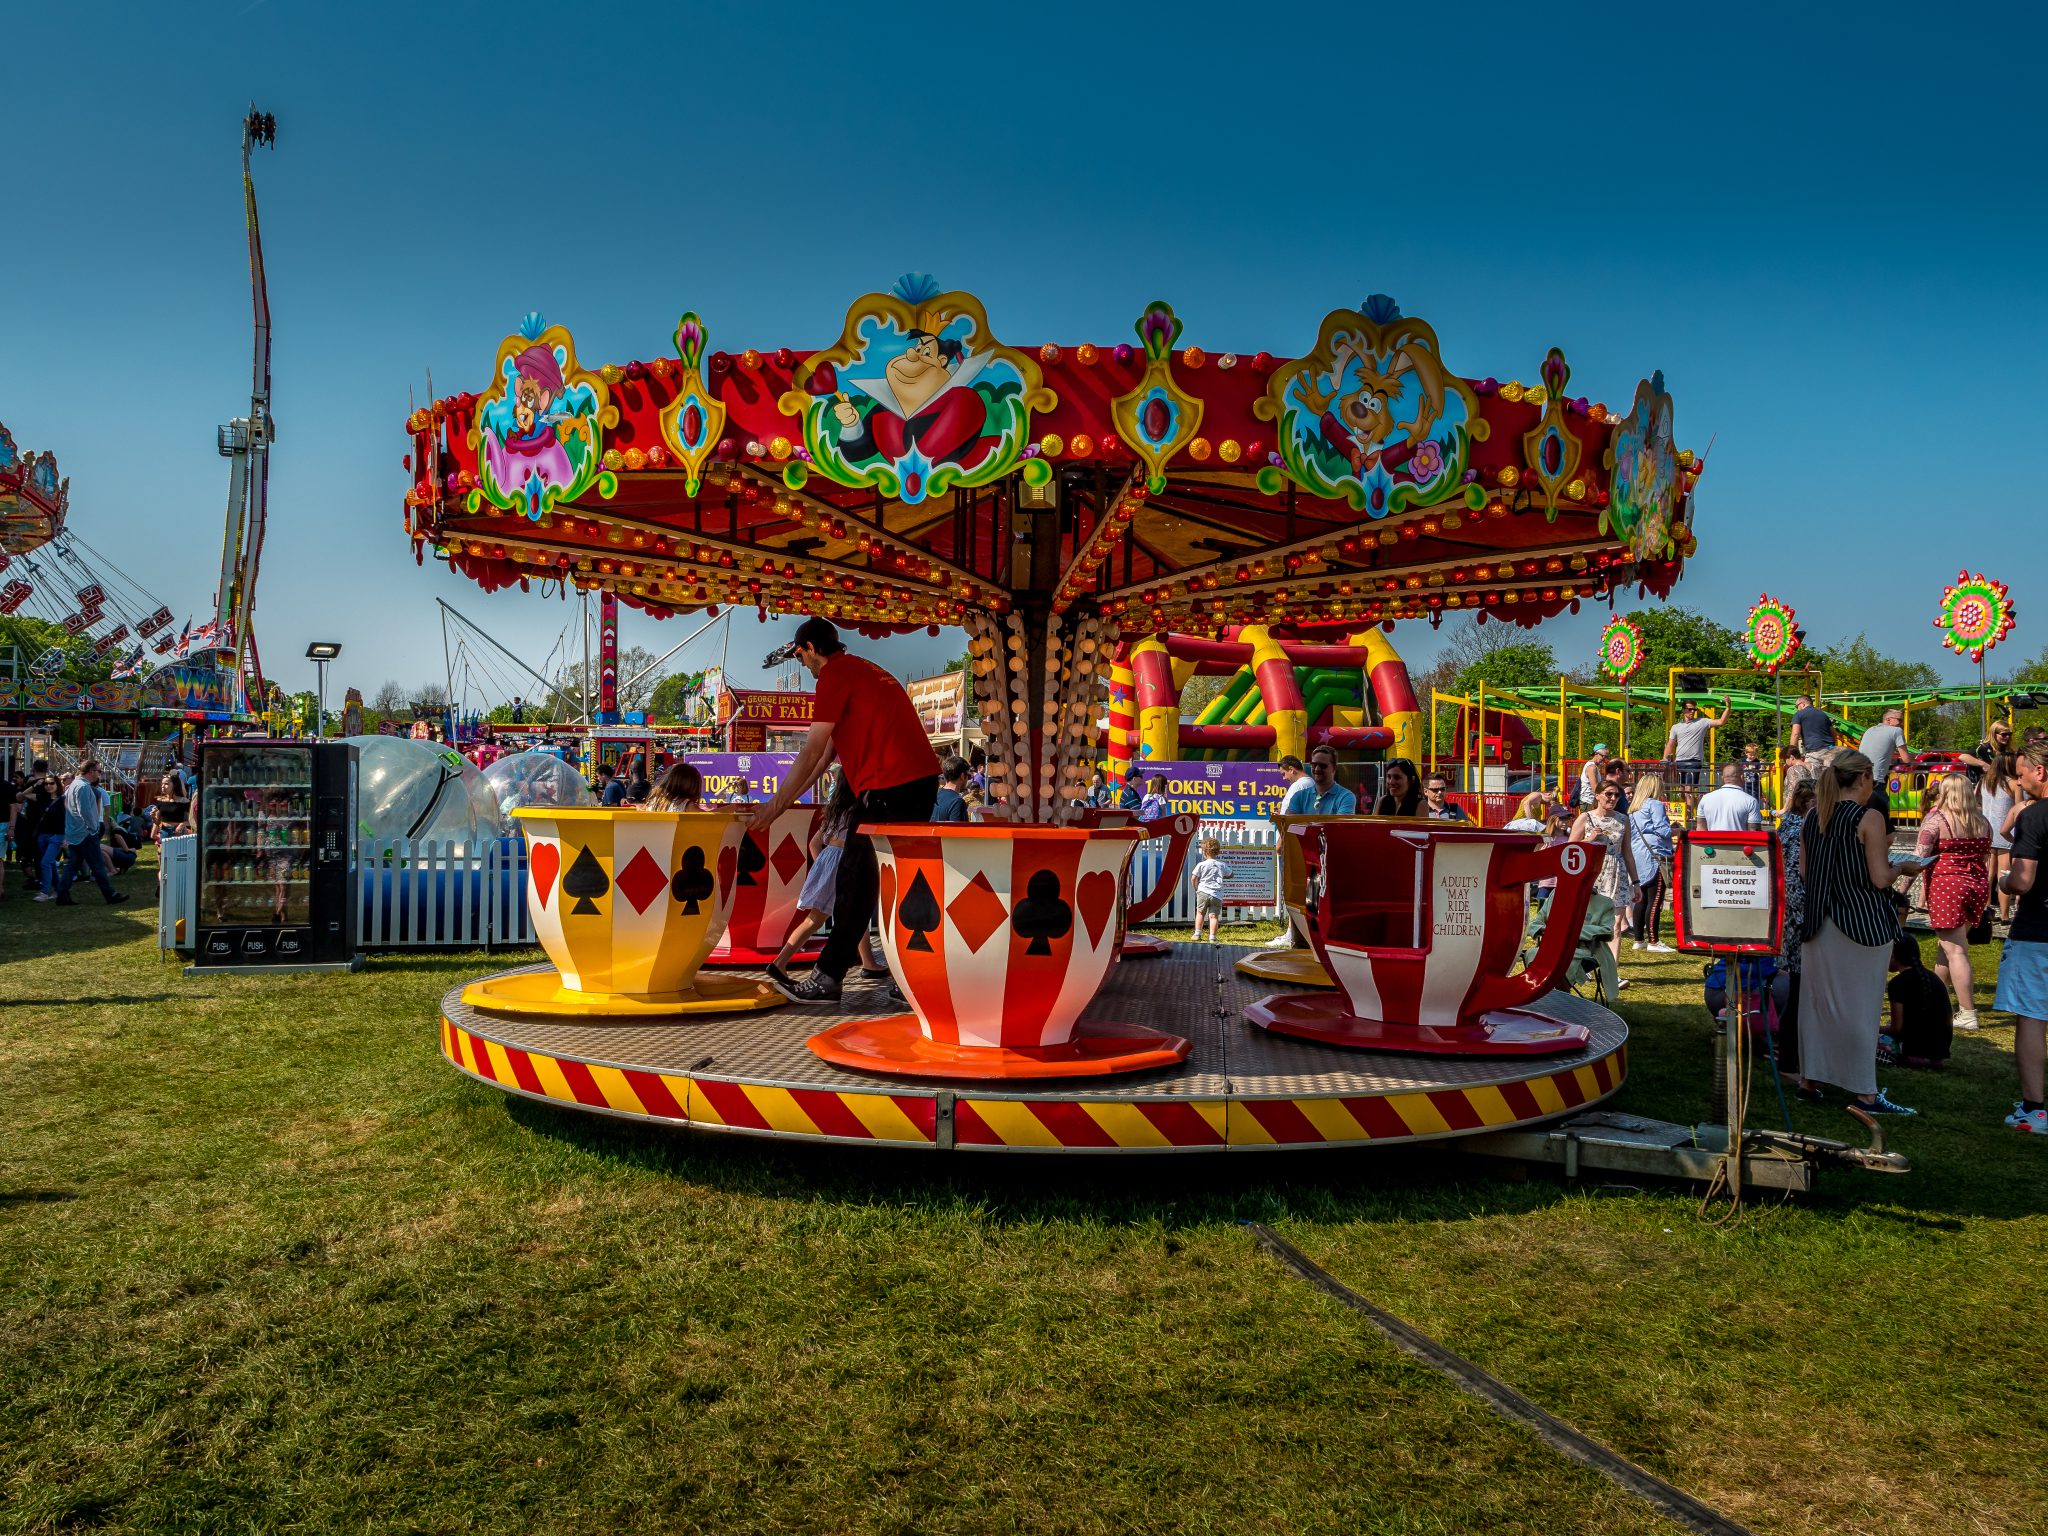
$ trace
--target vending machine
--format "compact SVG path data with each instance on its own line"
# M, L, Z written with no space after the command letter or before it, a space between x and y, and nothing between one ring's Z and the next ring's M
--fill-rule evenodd
M356 904L353 891L357 790L357 751L342 742L246 739L201 743L199 753L197 964L202 967L354 968L358 964Z

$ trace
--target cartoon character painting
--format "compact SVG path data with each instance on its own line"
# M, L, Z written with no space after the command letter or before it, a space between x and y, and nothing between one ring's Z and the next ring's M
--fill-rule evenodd
M619 419L603 379L576 367L573 341L564 327L546 327L539 314L528 314L518 333L500 345L496 385L481 405L471 437L479 452L479 485L470 498L470 510L479 512L484 504L519 512L533 521L594 486L607 498L616 490L616 477L601 469L602 433Z
M1638 561L1663 559L1675 549L1674 514L1679 499L1680 467L1675 446L1673 400L1666 390L1660 370L1650 380L1639 382L1631 412L1615 433L1611 450L1612 478L1609 504L1603 514L1602 528L1627 544Z
M1267 394L1254 408L1263 419L1279 421L1277 448L1287 475L1316 495L1345 498L1353 508L1379 519L1410 506L1429 505L1459 491L1471 440L1486 436L1470 387L1444 369L1434 331L1425 321L1402 318L1398 305L1384 295L1372 295L1361 311L1337 311L1326 317L1316 349L1275 373ZM1261 477L1279 484L1277 471Z
M914 504L954 487L986 484L1013 470L1023 456L1032 412L1049 410L1056 403L1034 360L995 341L979 300L960 292L941 293L930 277L916 273L898 281L889 295L869 294L851 307L839 345L816 355L799 371L780 408L802 417L804 442L813 468L841 484L873 487ZM809 472L800 461L784 471L791 485L801 485Z

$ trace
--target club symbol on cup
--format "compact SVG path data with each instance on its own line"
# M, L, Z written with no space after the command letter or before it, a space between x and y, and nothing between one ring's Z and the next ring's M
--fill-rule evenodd
M700 903L711 898L715 889L713 877L707 866L704 851L700 846L693 845L685 851L681 868L676 873L670 886L674 900L683 903L683 915L697 915L700 911Z
M1026 955L1048 956L1053 953L1050 940L1065 937L1072 927L1072 907L1060 898L1060 878L1054 871L1042 869L1029 876L1025 899L1017 904L1011 924L1014 933L1029 940Z

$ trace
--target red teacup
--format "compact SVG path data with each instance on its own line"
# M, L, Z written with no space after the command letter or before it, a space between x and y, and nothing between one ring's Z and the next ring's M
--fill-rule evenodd
M1079 1022L1117 957L1119 903L1127 864L1143 832L1137 827L1092 829L1023 824L884 824L861 829L872 838L879 865L881 936L887 959L914 1013L895 1018L854 1020L810 1041L825 1059L870 1070L962 1077L1007 1077L1097 1074L1169 1064L1187 1055L1187 1041L1136 1026Z
M1532 834L1406 820L1335 818L1289 827L1289 833L1315 840L1326 884L1308 936L1341 996L1268 997L1246 1011L1252 1022L1270 1029L1363 1048L1460 1054L1546 1054L1580 1049L1590 1031L1522 1010L1557 984L1572 956L1592 893L1601 850L1575 842L1544 849ZM1528 883L1555 876L1558 884L1541 944L1525 970L1510 974L1526 926Z
M713 966L758 966L773 961L799 917L797 900L812 864L809 847L822 808L801 804L784 812L768 828L748 830L739 846L731 912L723 940L704 963Z

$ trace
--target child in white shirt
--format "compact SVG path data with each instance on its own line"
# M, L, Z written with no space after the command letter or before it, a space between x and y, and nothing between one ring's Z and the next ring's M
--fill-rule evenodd
M1195 937L1198 942L1202 939L1202 926L1205 916L1209 925L1208 943L1218 943L1217 930L1223 908L1222 887L1231 870L1220 860L1220 841L1212 836L1202 839L1203 858L1192 868L1190 879L1195 891Z

